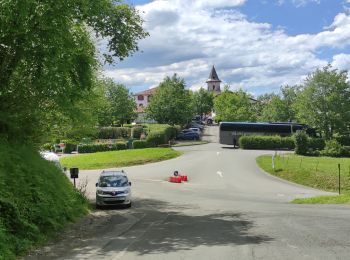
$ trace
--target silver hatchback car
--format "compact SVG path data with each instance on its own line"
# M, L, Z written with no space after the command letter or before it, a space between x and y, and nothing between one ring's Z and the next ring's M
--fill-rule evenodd
M131 207L131 183L128 179L126 174L123 170L121 171L103 171L100 175L98 182L96 185L96 207L98 208L103 206L114 205L123 205L127 207Z

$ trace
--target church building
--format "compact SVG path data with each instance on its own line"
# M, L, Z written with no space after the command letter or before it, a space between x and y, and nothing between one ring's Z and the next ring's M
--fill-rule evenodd
M220 88L221 81L218 76L214 66L214 64L209 75L209 77L206 82L207 84L207 91L212 92L216 95L221 93L221 89Z

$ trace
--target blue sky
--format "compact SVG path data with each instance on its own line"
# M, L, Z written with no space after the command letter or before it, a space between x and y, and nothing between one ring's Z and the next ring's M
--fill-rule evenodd
M268 92L278 92L281 85L301 83L306 75L330 62L336 68L350 70L350 0L190 0L156 0L152 1L140 0L127 0L126 2L134 5L140 12L145 21L144 26L151 36L139 43L141 51L114 66L105 68L105 75L125 84L134 92L157 86L164 77L176 73L186 81L188 88L195 90L205 86L205 81L209 74L211 66L215 64L219 76L224 84L229 84L232 89L242 88L256 95Z

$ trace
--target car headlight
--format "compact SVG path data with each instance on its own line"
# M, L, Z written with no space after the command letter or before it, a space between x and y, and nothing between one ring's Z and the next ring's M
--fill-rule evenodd
M97 190L97 194L102 195L105 193L101 190Z

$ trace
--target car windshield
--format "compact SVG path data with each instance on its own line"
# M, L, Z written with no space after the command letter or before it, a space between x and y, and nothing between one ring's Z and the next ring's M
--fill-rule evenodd
M126 176L119 175L117 176L101 176L99 182L99 187L123 187L128 186L128 180Z

